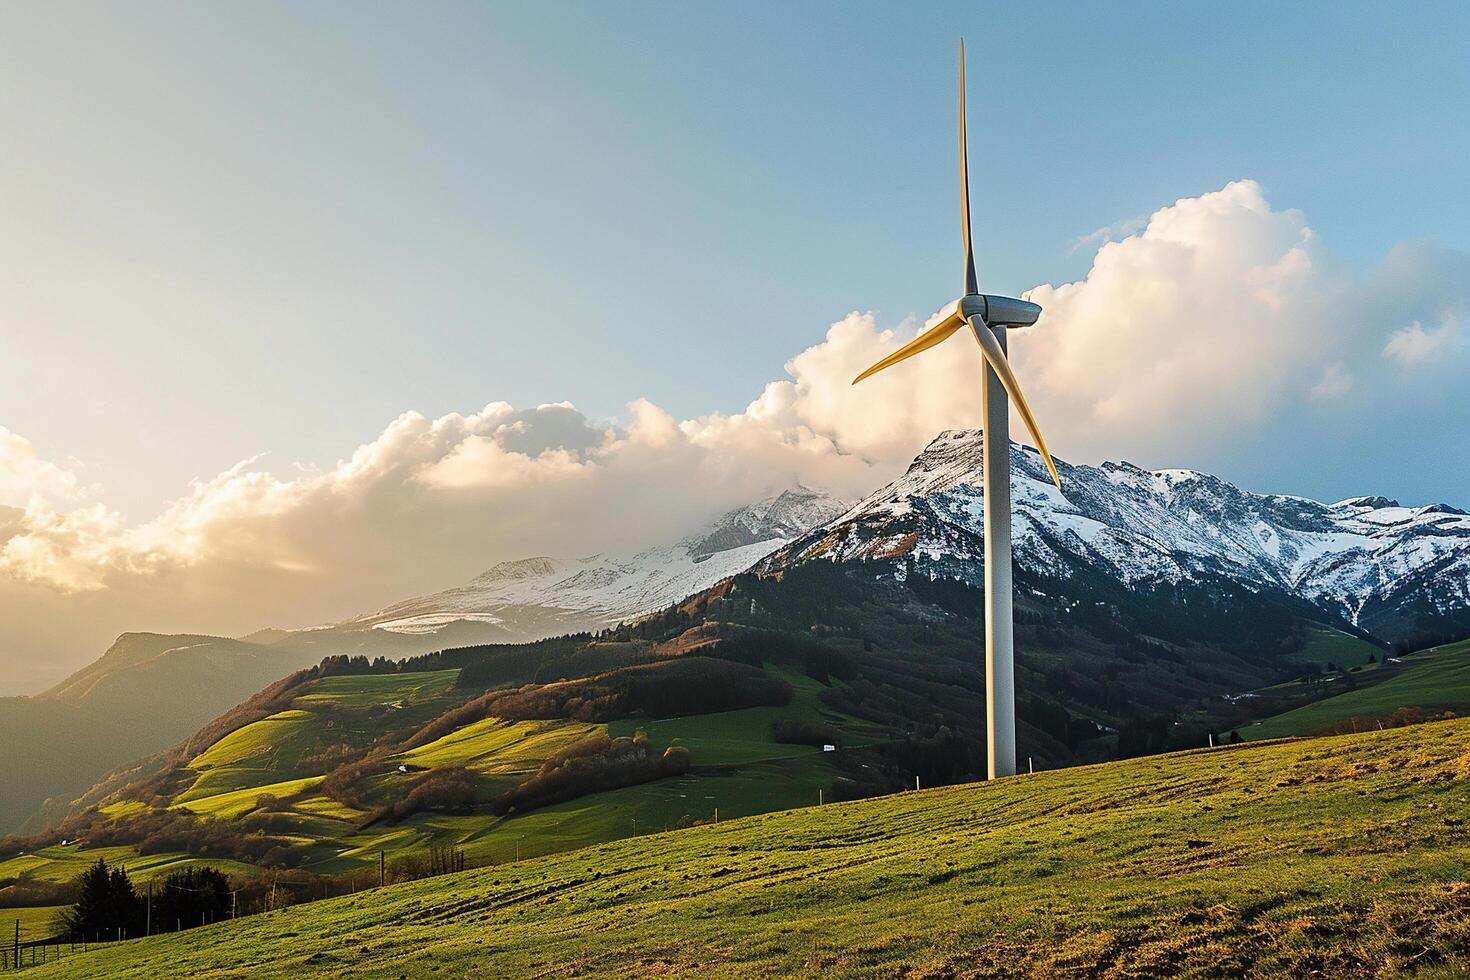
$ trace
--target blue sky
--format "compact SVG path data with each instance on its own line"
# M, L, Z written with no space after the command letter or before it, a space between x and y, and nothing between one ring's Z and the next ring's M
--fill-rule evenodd
M264 4L41 4L11 8L0 52L0 120L25 138L0 163L9 255L42 254L52 275L23 316L0 322L15 357L0 369L0 421L49 452L89 460L128 513L141 518L184 484L254 453L329 464L408 406L433 415L502 398L522 406L570 398L593 417L621 415L628 400L645 395L680 417L741 407L794 354L850 309L872 310L888 325L950 299L958 282L953 135L954 39L967 35L971 52L975 211L983 284L1000 291L1083 276L1093 250L1069 246L1087 233L1246 176L1262 183L1276 208L1298 208L1337 256L1367 264L1404 239L1470 248L1467 13L1463 4L1418 5L1410 16L1383 4L884 5L870 4Z

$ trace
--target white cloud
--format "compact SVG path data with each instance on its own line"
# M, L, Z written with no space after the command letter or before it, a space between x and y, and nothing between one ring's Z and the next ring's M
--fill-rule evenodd
M84 486L79 475L80 465L75 459L59 463L41 458L32 444L21 436L0 425L0 505L22 506L34 501L75 502L85 497L91 488Z
M1383 356L1396 361L1400 366L1409 367L1423 362L1445 350L1456 334L1458 323L1455 319L1447 318L1440 326L1426 330L1420 322L1416 320L1406 327L1392 333L1382 351Z
M1011 347L1023 385L1030 388L1049 441L1062 455L1170 455L1234 429L1259 425L1292 389L1304 368L1320 373L1326 310L1337 287L1315 235L1298 211L1273 211L1255 181L1239 181L1200 197L1181 200L1153 214L1142 234L1100 247L1086 279L1058 286L1042 285L1029 294L1045 311L1039 323L1016 336Z
M1147 216L1139 215L1109 224L1074 239L1068 245L1067 254L1073 254L1085 248L1095 249L1105 243L1120 238L1132 235L1144 228L1147 223Z
M1310 389L1309 396L1315 400L1329 400L1342 397L1352 389L1354 382L1353 376L1342 361L1333 361L1326 365L1318 382Z

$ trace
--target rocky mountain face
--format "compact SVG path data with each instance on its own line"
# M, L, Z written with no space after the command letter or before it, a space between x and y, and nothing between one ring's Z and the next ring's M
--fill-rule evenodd
M776 540L789 540L840 515L846 505L822 491L797 485L776 496L727 513L703 532L681 543L691 556L697 560L729 550Z
M1104 578L1135 591L1225 581L1259 592L1278 592L1304 601L1381 639L1412 644L1470 632L1470 515L1444 504L1408 508L1384 497L1357 497L1329 504L1294 496L1254 494L1209 474L1175 469L1147 471L1126 462L1076 467L1057 460L1066 493L1056 491L1036 450L1011 443L1014 547L1019 576L1032 582ZM761 562L760 570L771 571L802 561L875 562L874 574L958 580L977 585L982 581L983 497L980 482L981 437L975 429L942 432L914 461L902 477L866 498L833 522L813 530Z

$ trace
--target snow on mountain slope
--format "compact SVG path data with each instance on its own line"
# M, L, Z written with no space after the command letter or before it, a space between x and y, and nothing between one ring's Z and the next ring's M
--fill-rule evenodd
M602 627L662 608L747 569L806 530L839 515L846 505L820 491L798 486L772 497L727 513L703 531L672 546L652 548L634 555L600 555L579 559L539 557L499 563L464 586L405 601L340 625L345 628L371 628L405 634L432 634L457 621L500 625L516 637Z
M1126 583L1195 581L1214 575L1291 593L1391 640L1417 626L1432 633L1445 620L1470 625L1470 516L1444 504L1410 508L1381 497L1357 497L1329 505L1294 496L1253 494L1209 474L1177 469L1147 471L1126 462L1075 467L1058 460L1066 496L1052 486L1037 452L1012 442L1014 551L1021 568L1061 578L1095 571ZM911 558L916 572L980 582L983 505L980 481L980 432L956 429L939 435L899 479L868 497L837 519L766 560L764 568L812 558L839 560Z

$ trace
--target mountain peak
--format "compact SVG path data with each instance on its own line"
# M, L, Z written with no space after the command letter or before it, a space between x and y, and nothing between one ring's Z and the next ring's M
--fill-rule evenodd
M1369 495L1348 498L1338 502L1337 507L1356 507L1372 509L1397 508L1402 506L1398 500L1379 495Z
M538 556L500 562L484 572L475 579L475 583L486 584L501 582L510 582L541 577L552 574L559 568L559 562L555 559L544 556Z
M684 542L692 556L699 557L767 541L788 540L841 515L848 505L824 491L797 484L770 497L727 512L702 531Z

